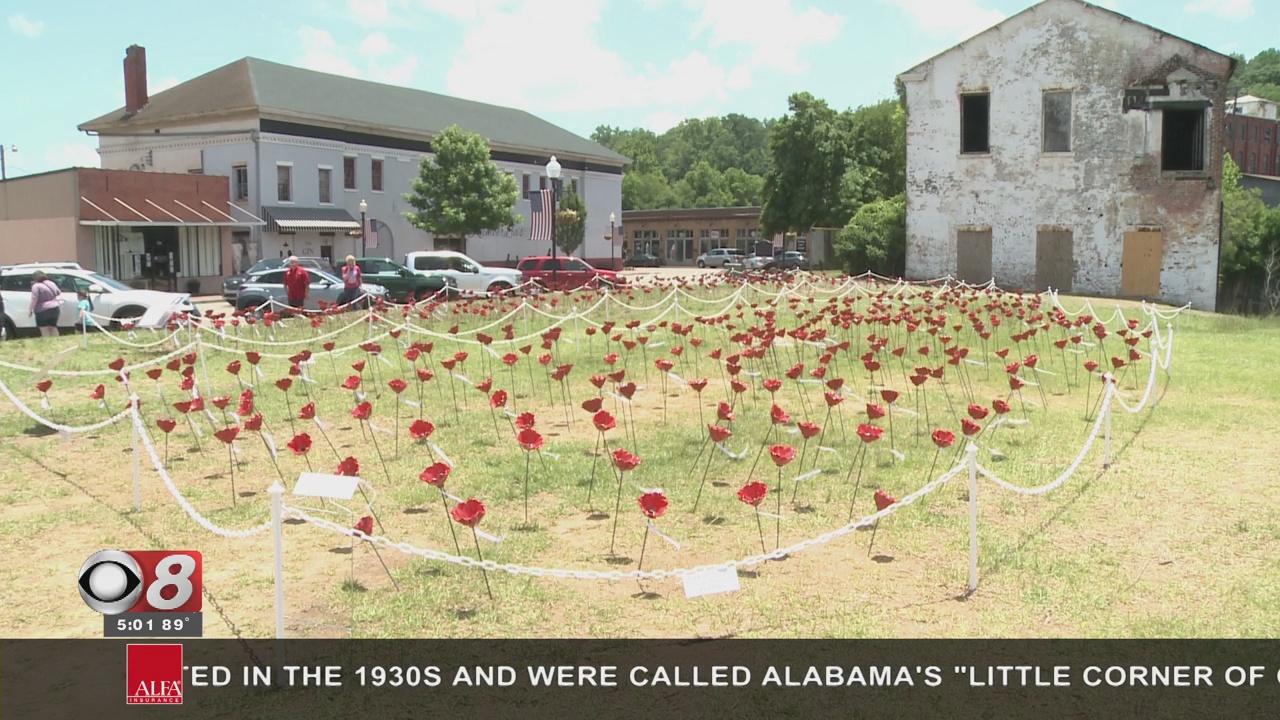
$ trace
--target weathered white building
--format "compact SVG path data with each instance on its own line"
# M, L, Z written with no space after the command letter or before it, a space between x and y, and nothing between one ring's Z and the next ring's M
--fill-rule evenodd
M907 275L919 279L952 275L975 284L993 279L1002 287L1156 299L1212 310L1216 305L1221 218L1222 128L1233 59L1081 0L1046 0L900 75L907 102Z

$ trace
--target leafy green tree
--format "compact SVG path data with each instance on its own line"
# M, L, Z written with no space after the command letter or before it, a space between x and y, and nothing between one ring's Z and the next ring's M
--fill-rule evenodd
M631 159L632 163L627 168L627 172L646 173L658 172L660 168L660 158L658 152L658 138L653 132L642 128L627 130L609 126L599 126L592 134L591 139Z
M698 161L674 186L674 192L682 208L726 207L733 205L733 196L722 174L705 161Z
M512 211L519 194L514 178L501 170L490 158L490 144L484 137L453 125L441 132L432 142L434 155L422 158L418 177L411 182L411 192L404 195L404 200L415 210L403 214L411 224L436 236L449 237L464 237L511 226L521 222L521 217Z
M775 123L768 136L773 166L764 179L761 230L767 236L778 232L803 231L814 226L842 227L849 218L843 216L839 195L840 185L848 164L849 144L848 122L821 100L808 93L796 93L789 98L789 113Z
M659 209L674 208L680 206L675 193L662 174L656 173L628 172L624 174L622 186L622 210Z
M870 270L884 275L901 276L905 270L906 240L906 212L904 195L898 195L891 198L881 199L862 205L846 226L836 234L833 246L844 267L852 274L857 274Z
M560 198L555 237L557 247L566 254L574 254L584 243L587 214L586 206L582 199L570 186ZM566 211L572 211L575 219L568 221Z
M1221 256L1219 271L1224 284L1256 275L1262 262L1264 231L1270 227L1267 210L1257 189L1246 189L1240 186L1241 171L1228 152L1224 158L1222 190L1223 214L1223 226Z
M1238 90L1240 95L1253 95L1280 102L1280 50L1272 48L1260 52L1245 63L1243 56L1236 55L1238 66L1231 84Z
M889 197L906 192L906 114L899 100L885 100L873 105L863 106L852 112L849 118L850 126L850 140L854 157L862 164L874 167L878 174L879 185L873 189L877 197Z
M728 169L723 172L724 181L732 199L731 205L737 207L759 206L764 180L762 176L750 174L742 168L734 167Z

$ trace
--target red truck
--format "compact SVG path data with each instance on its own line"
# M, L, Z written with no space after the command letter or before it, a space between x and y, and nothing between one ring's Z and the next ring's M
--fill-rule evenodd
M583 287L596 288L610 288L625 285L625 277L614 271L594 268L583 260L572 256L529 256L520 260L516 268L521 271L524 282L535 282L550 290L569 290Z

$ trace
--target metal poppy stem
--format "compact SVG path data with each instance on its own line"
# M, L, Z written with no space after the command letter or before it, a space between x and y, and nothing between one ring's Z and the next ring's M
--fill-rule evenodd
M618 518L620 511L622 490L625 476L625 470L619 473L618 491L615 506L614 520L611 539L610 556L616 556L615 550L616 544L616 534L618 523Z
M232 443L227 443L229 461L231 492L232 490L233 508L236 504L235 478L234 459L234 454L232 450Z
M342 458L340 454L329 438L318 418L313 418L321 434L334 453L336 458L341 462ZM363 432L363 425L361 425L362 429Z
M369 433L372 440L384 471L388 483L392 482L391 481L390 475L376 439L376 434L370 424ZM364 421L360 421L363 428Z
M768 553L763 536L762 523L758 504L752 507L754 507L756 519L757 520L758 532L762 549L762 553Z
M479 542L478 541L478 535L474 526L472 526L473 536L477 551L477 556L481 563L484 562ZM482 572L485 582L488 595L491 601L494 599L487 574L487 570L483 567L481 567Z
M528 527L529 523L528 498L529 494L529 481L531 458L531 453L526 450L526 471L524 477L524 499L525 525Z
M391 572L374 543L370 540L369 544L388 576L396 590L400 592L400 587Z
M783 492L782 481L783 469L781 465L778 468L778 476L776 497L777 509L776 528L775 541L775 549L780 548L780 534L782 503L782 496Z
M642 550L637 565L637 571L641 570L645 552L647 545L647 540L649 533L650 525L648 521L645 522L645 534L642 543Z
M449 510L447 499L442 488L437 488L439 492L446 518L455 546L456 552L461 556L460 544L456 534L452 517Z
M708 461L700 482L698 491L692 511L696 513L702 492L705 486L706 479L714 456L714 452L708 452Z
M870 557L874 543L875 536L879 526L880 519L877 519L873 527L873 531L868 548L868 556Z

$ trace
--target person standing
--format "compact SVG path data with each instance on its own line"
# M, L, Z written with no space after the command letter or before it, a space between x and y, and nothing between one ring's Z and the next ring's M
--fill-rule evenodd
M288 260L288 267L284 276L284 282L288 303L291 309L302 310L309 293L310 278L308 272L300 265L296 256L290 256Z
M362 272L356 263L354 256L348 254L341 272L344 286L338 301L339 306L343 307L355 301L361 296L362 278Z
M82 332L86 332L90 326L96 327L96 321L92 318L93 305L91 300L87 291L79 290L77 294L78 301L77 306L77 329Z
M53 337L59 335L58 324L61 304L60 289L43 271L36 271L33 276L33 283L31 289L31 301L28 315L35 315L35 321L41 337Z

